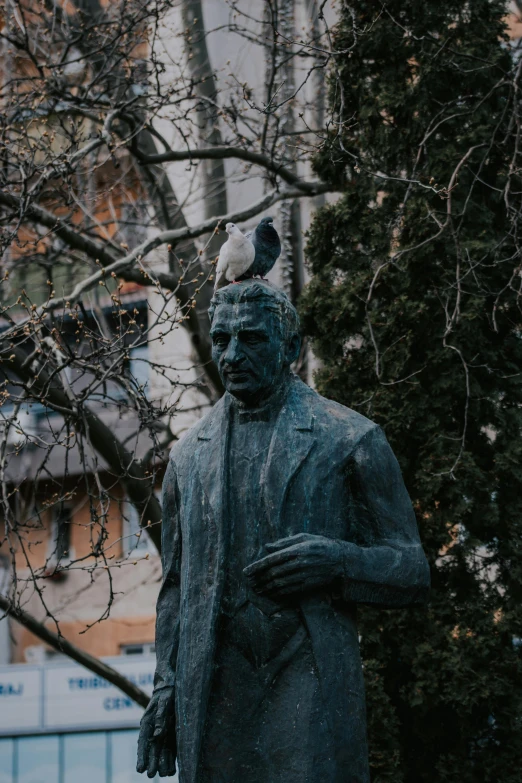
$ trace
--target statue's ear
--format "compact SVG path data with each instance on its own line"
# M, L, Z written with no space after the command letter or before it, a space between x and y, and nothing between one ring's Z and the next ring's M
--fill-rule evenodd
M298 359L300 351L301 345L301 337L297 334L293 334L288 343L287 350L287 356L289 364L294 363Z

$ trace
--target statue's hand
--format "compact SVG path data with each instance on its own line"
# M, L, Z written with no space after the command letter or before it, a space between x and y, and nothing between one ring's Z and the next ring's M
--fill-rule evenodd
M274 597L288 595L311 590L328 585L335 579L344 574L343 551L340 542L326 537L308 534L299 534L266 545L266 549L270 554L246 567L243 572L250 580L254 590Z
M138 749L137 772L142 773L146 771L149 778L153 778L158 772L161 777L174 776L176 771L175 761L176 753L174 687L168 687L157 691L153 694L140 723L140 733L138 743Z

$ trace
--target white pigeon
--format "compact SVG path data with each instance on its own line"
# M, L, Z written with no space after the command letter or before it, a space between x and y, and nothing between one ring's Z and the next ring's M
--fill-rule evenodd
M227 223L225 229L229 236L226 242L221 247L216 269L216 277L214 289L215 290L235 281L245 273L253 263L255 258L255 249L252 241L243 234L234 223Z

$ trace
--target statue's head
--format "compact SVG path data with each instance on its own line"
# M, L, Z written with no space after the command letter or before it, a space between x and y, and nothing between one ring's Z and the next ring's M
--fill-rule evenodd
M297 359L300 349L299 320L297 312L287 296L280 290L268 282L250 279L221 288L215 293L210 305L209 314L211 322L212 354L225 388L234 396L248 405L257 405L267 398L290 378L290 364Z

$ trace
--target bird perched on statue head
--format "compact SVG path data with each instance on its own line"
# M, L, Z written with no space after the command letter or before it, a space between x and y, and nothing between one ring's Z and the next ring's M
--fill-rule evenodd
M252 241L243 234L235 224L231 223L227 223L225 229L228 234L228 238L221 248L216 269L216 277L214 290L236 281L252 266L255 258L255 249Z
M264 278L273 267L281 253L281 244L279 236L273 224L273 218L269 217L265 217L260 222L254 231L246 233L246 237L251 239L255 249L255 258L253 264L244 275L245 278L249 277L258 276Z

